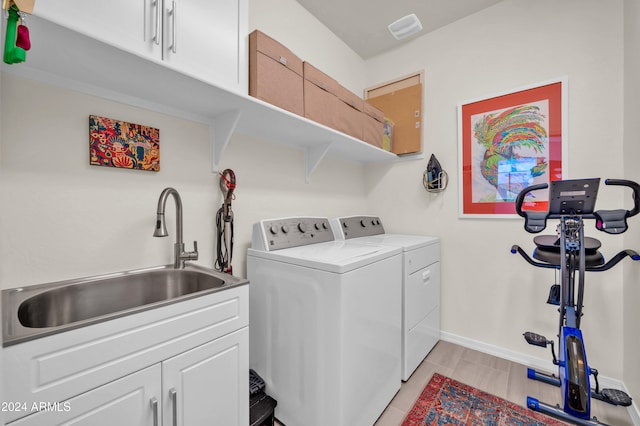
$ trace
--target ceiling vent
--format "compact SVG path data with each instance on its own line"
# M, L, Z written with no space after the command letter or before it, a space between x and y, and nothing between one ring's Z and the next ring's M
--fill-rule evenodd
M391 33L395 38L395 39L400 40L415 34L422 30L422 24L418 18L415 14L411 14L397 20L389 25L388 28Z

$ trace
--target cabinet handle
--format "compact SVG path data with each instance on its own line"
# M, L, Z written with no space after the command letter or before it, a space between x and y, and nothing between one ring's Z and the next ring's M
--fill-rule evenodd
M172 411L173 425L176 426L178 425L177 417L178 419L177 410L177 392L175 388L171 388L169 391L170 399L171 397L172 407Z
M153 413L153 426L158 426L158 402L157 398L153 397L150 401L151 406Z
M159 29L159 25L161 18L161 9L159 2L162 0L153 0L151 4L155 7L155 28L154 33L153 40L156 45L160 45Z
M172 16L171 17L172 21L172 43L170 47L170 50L175 54L177 50L176 45L176 2L172 0L172 9L167 13Z

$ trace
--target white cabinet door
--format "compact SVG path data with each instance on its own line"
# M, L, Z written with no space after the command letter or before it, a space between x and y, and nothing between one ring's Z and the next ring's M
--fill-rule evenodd
M165 16L164 15L165 27L163 59L171 67L194 77L221 87L233 89L246 86L246 35L248 29L246 25L246 0L164 0Z
M34 7L34 15L38 16L93 38L135 54L160 60L161 56L162 8L162 0L112 0L108 1L100 0L38 0ZM158 33L157 44L153 39L157 29Z
M43 410L11 423L11 426L110 426L116 425L139 426L147 426L159 424L161 412L160 402L161 390L161 366L157 364L150 367L65 401L58 404L42 402ZM154 423L154 418L159 421Z
M202 81L221 87L247 93L247 63L248 0L67 0L63 1L47 0L38 0L33 14L118 48L163 64Z
M191 426L195 425L226 426L246 426L249 422L249 377L248 328L246 327L170 359L162 363L163 385L163 426Z

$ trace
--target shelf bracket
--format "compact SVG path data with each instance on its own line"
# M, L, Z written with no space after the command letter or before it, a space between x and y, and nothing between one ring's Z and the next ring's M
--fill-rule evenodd
M307 184L310 183L310 177L317 167L320 162L325 156L331 146L331 142L327 142L311 146L305 148L304 152L305 170L305 181Z
M231 110L214 117L213 119L209 124L212 161L212 172L216 173L220 171L220 164L223 154L238 123L241 114L241 110Z

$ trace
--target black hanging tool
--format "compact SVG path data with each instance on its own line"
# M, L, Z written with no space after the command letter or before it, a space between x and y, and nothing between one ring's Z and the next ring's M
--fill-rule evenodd
M225 273L232 274L233 234L233 213L231 207L231 202L235 197L233 193L236 186L236 182L235 173L230 169L225 169L220 175L220 188L224 198L222 207L218 211L216 216L217 236L217 256L215 265L215 269Z

